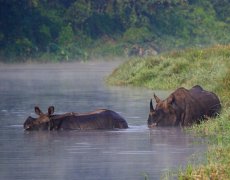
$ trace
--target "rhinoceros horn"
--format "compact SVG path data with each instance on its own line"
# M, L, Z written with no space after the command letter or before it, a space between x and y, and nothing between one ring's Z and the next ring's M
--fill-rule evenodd
M150 111L154 111L152 100L151 98L150 105Z

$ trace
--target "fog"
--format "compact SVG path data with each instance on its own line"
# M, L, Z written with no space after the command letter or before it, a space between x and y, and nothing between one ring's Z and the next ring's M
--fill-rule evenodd
M1 65L0 70L0 119L1 123L0 132L0 142L1 146L0 153L0 177L6 180L11 179L47 179L51 180L74 179L83 179L90 180L105 179L143 179L146 175L151 179L159 179L162 174L169 170L174 170L185 166L187 162L193 161L192 157L196 156L196 162L203 161L203 153L206 148L205 143L200 144L205 139L198 139L190 134L186 134L183 129L177 128L158 128L150 130L146 127L149 108L149 102L154 92L145 88L123 87L115 87L107 86L104 82L104 78L120 63L114 62L90 62L88 63L53 64ZM25 132L22 125L28 116L36 117L34 110L34 106L39 106L45 113L50 105L55 106L55 113L74 112L85 112L101 108L111 109L122 115L127 121L130 128L126 130L100 131L71 131L49 132ZM166 91L155 91L159 97L164 98L170 93Z

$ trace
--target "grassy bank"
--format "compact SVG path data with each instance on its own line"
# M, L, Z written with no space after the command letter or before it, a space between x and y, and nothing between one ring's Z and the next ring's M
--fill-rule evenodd
M143 86L154 89L168 89L173 90L180 86L190 88L194 85L198 84L204 87L205 89L210 90L218 94L221 100L223 107L222 113L219 118L204 123L198 126L194 126L188 129L193 132L202 136L208 136L210 140L207 156L207 163L198 167L189 165L185 171L179 172L179 179L230 179L230 99L229 101L230 94L230 45L224 46L218 45L209 48L201 49L189 49L182 51L173 52L152 57L132 59L128 61L113 71L113 73L108 77L107 82L114 85L124 85Z

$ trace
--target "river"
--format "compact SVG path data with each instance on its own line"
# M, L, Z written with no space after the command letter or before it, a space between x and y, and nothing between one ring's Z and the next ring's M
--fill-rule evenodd
M186 133L181 128L157 128L150 130L146 127L149 108L149 102L154 92L144 88L124 87L113 87L105 85L104 78L119 64L116 62L89 62L87 63L53 64L0 65L0 178L6 180L123 180L160 179L163 173L183 167L196 156L196 161L202 161L206 147L205 143L199 143L203 140ZM101 108L107 108L115 111L122 115L127 121L131 128L125 130L81 131L35 132L25 132L22 125L28 116L36 117L34 110L34 106L39 106L45 113L50 105L55 106L55 113L74 112L85 112ZM155 93L160 97L165 98L170 92L158 91L156 89Z

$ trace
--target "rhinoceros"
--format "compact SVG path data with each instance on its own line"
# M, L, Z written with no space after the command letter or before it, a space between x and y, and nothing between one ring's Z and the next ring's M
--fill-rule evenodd
M43 113L40 109L39 107L35 107L35 112L38 116L38 118L34 118L29 116L24 123L24 129L27 130L81 130L104 129L112 129L116 128L123 129L128 128L128 125L125 119L117 113L111 110L105 109L99 109L92 112L82 113L77 113L73 112L69 113L54 115L54 108L55 107L51 106L48 109L48 113Z
M154 110L152 99L151 98L150 105L150 110L148 120L148 128L152 128L156 126L189 126L195 123L199 123L201 121L210 117L214 117L220 113L221 108L221 104L219 99L217 95L212 92L206 91L201 86L197 85L188 90L182 87L177 89L164 100L162 100L154 94L154 98L156 102L156 106Z

